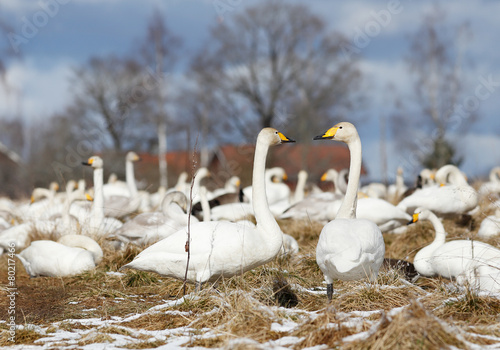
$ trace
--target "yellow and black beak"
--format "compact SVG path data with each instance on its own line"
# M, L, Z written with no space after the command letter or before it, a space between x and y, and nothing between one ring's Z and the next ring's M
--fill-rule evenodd
M409 221L411 222L408 222L408 225L412 224L417 222L419 218L419 213L416 213L412 215L412 220Z
M321 177L321 181L326 181L327 176L327 172L325 172Z
M316 136L312 139L314 140L333 139L339 127L335 126L326 131L324 134Z
M93 159L91 158L89 158L87 162L82 162L82 165L91 166L93 162Z
M94 200L92 196L88 194L85 194L85 196L88 202L89 201L93 201Z
M287 137L280 132L278 132L278 134L280 138L282 143L291 143L296 141L292 139L288 137Z

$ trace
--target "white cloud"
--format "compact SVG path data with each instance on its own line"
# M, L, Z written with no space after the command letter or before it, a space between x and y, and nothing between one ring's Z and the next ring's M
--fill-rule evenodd
M69 84L68 79L71 73L72 62L65 60L54 62L47 67L42 67L29 60L28 61L16 62L8 67L7 76L7 82L18 93L7 93L4 89L0 90L0 99L6 101L0 105L0 115L14 116L19 114L24 115L27 121L47 117L54 113L63 109L70 99ZM17 110L20 103L22 106L22 111Z

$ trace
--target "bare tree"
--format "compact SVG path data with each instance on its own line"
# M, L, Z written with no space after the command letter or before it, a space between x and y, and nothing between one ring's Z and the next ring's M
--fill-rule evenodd
M180 45L180 39L169 32L165 24L165 21L159 11L155 11L149 23L146 39L144 42L142 52L142 58L147 66L153 71L158 84L156 88L151 92L153 105L150 109L150 113L149 117L153 120L157 127L158 143L158 151L160 182L160 186L167 188L168 184L166 156L167 148L167 115L165 106L167 102L166 89L166 70L171 70L175 62L175 55Z
M474 112L466 118L462 118L457 122L455 107L461 100L464 83L464 78L462 74L464 47L466 41L470 35L468 24L461 24L458 28L451 27L446 23L445 14L440 8L434 7L433 11L425 15L419 28L412 36L410 50L407 60L409 71L414 79L414 103L411 107L408 103L403 104L403 110L395 116L393 125L397 128L396 134L400 136L399 141L414 150L419 150L418 157L422 165L431 168L439 167L448 163L460 163L461 159L456 156L456 151L450 136L450 131L458 131L462 130L476 120L477 116ZM419 130L425 130L425 135L410 136L404 131L414 129L408 126L412 120L419 123Z
M342 105L348 109L352 104L353 91L359 86L360 76L355 60L343 60L340 46L346 41L340 34L326 34L323 21L305 6L277 1L271 1L246 8L242 13L236 13L213 29L209 43L199 54L194 66L205 68L205 89L217 90L226 103L240 107L240 112L230 121L251 140L259 129L266 126L290 126L290 120L277 120L278 111L287 110L301 106L301 113L294 114L296 119L311 120L316 115L322 114L321 121L332 117L332 107Z
M86 64L76 69L73 79L75 97L74 106L80 112L87 123L87 128L99 136L102 147L107 148L109 140L116 151L124 150L128 145L133 144L133 140L144 136L137 128L143 126L140 105L145 104L153 87L156 83L154 75L147 71L137 62L129 58L119 59L115 57L99 58L94 57Z

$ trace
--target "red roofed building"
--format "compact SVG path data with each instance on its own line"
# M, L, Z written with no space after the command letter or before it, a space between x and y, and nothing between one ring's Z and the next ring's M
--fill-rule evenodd
M349 167L350 154L348 148L343 145L319 145L288 144L276 147L271 147L268 156L267 167L280 167L284 168L289 177L290 183L295 183L299 171L303 169L309 172L308 182L319 183L321 175L327 170L331 168L338 170ZM233 175L239 176L243 186L251 185L252 168L255 145L223 145L212 151L208 166L212 175L211 180L207 181L207 187L220 187ZM191 175L193 167L200 168L199 155L184 151L167 152L167 163L169 177L168 181L169 187L174 186L180 173L184 171ZM142 153L140 156L142 161L135 164L135 173L137 181L145 180L152 186L146 186L155 190L159 181L158 160L157 155ZM362 174L366 174L366 170L362 166ZM196 160L193 165L193 156Z

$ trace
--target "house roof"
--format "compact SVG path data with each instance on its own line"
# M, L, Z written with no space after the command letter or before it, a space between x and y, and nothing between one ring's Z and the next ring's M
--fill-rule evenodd
M343 145L321 145L289 144L270 148L267 164L268 167L283 167L293 183L299 171L303 169L307 170L309 175L308 181L318 183L322 174L327 170L331 168L338 170L349 167L350 157L348 148ZM235 175L240 177L244 186L251 183L252 168L255 145L223 145L212 151L208 167L212 174L212 180L220 186L226 180ZM170 186L174 185L179 174L184 171L191 173L191 168L200 166L199 154L191 151L177 151L166 153ZM146 153L140 153L142 161L136 165L136 179L147 177L152 181L158 181L158 159L157 155ZM362 174L366 174L366 169L362 166Z

